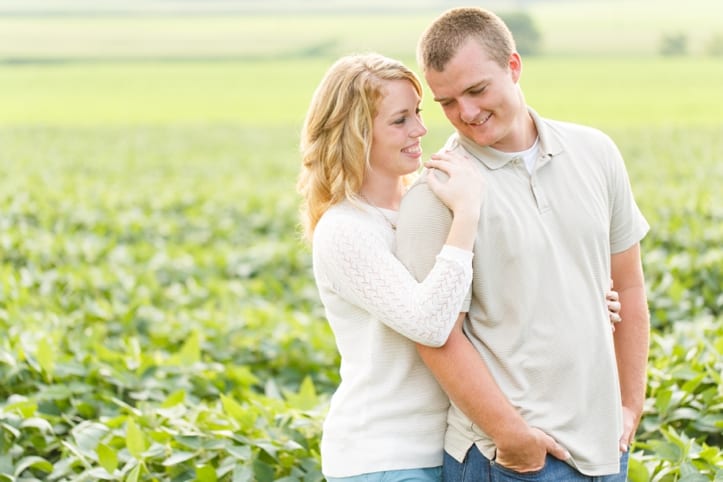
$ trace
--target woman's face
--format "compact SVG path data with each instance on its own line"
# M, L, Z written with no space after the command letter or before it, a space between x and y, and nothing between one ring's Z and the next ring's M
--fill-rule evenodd
M419 166L422 153L420 138L428 132L421 119L419 107L421 100L412 83L407 80L385 81L382 88L383 96L379 101L377 114L373 120L373 125L370 164L375 173L396 176L406 175L415 171Z

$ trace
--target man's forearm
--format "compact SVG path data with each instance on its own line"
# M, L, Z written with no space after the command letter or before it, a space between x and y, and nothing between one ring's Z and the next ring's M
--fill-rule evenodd
M616 356L619 374L622 400L623 406L628 407L636 414L636 423L642 413L645 397L650 325L649 316L644 287L639 286L619 291L621 306L620 314L623 322L617 325L614 335Z
M636 245L626 251L612 256L612 275L615 288L619 293L621 308L620 314L622 321L616 328L614 335L616 356L620 381L622 404L635 414L635 422L638 422L643 409L645 397L650 325L643 272L640 257L640 246Z

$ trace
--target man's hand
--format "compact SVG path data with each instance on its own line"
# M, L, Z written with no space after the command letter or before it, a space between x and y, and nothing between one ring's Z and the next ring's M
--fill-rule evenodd
M623 433L619 442L619 447L622 452L627 452L635 434L635 430L637 426L637 418L633 410L624 406L622 407L623 417Z
M570 454L550 436L539 429L532 427L526 436L513 438L503 446L498 443L495 459L495 463L519 473L531 472L541 470L545 464L546 455L549 454L563 461L570 458Z

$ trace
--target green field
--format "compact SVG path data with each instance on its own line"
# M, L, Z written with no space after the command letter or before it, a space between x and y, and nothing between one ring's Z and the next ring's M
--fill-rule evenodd
M0 5L0 476L0 481L48 480L67 481L114 480L224 481L321 480L318 446L324 412L337 381L338 356L311 277L310 252L299 237L294 183L299 168L298 134L312 90L336 54L346 50L376 49L413 63L413 45L432 11L409 14L307 14L303 19L273 15L192 16L136 15L4 15ZM695 18L699 40L718 28L719 1L699 0L680 13L664 1L657 10L645 10L646 1L612 3L627 12L621 25L595 1L577 9L569 2L533 2L531 12L544 21L547 55L525 59L522 83L528 102L543 115L600 126L616 140L626 160L638 202L652 228L642 245L653 329L646 408L633 451L630 480L659 482L723 480L723 275L723 61L698 54L666 59L653 54L659 31L686 26ZM439 147L450 131L437 106L425 100L423 114L431 130L423 142L427 153ZM631 42L633 30L647 41Z
M26 125L169 124L230 122L252 125L300 125L315 85L333 59L260 60L213 62L137 62L0 65L0 125ZM712 125L723 123L723 62L715 59L617 58L535 58L525 61L522 83L528 102L547 115L606 127ZM428 94L423 106L425 119L433 127L446 125L440 110Z
M243 58L308 56L327 53L334 56L356 50L381 50L389 56L404 57L412 54L420 32L438 13L454 4L440 0L390 2L381 0L333 2L290 0L227 2L110 0L100 3L66 0L8 0L0 6L0 58L187 58L192 57ZM712 37L723 34L723 3L717 0L690 0L682 4L675 0L569 0L518 2L494 0L485 4L501 13L526 9L542 34L542 53L549 55L594 55L635 56L656 54L664 35L685 34L691 54L701 56ZM120 15L108 16L104 11L119 11Z

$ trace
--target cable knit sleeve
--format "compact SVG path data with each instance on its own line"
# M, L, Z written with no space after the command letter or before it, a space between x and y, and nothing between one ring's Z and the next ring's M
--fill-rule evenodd
M455 323L472 278L472 252L445 245L436 258L436 263L428 275L422 282L418 282L394 255L381 233L361 227L352 219L335 219L333 226L328 226L314 238L315 263L321 264L319 273L323 273L329 286L343 298L372 314L377 319L404 336L420 344L437 347L445 343Z

